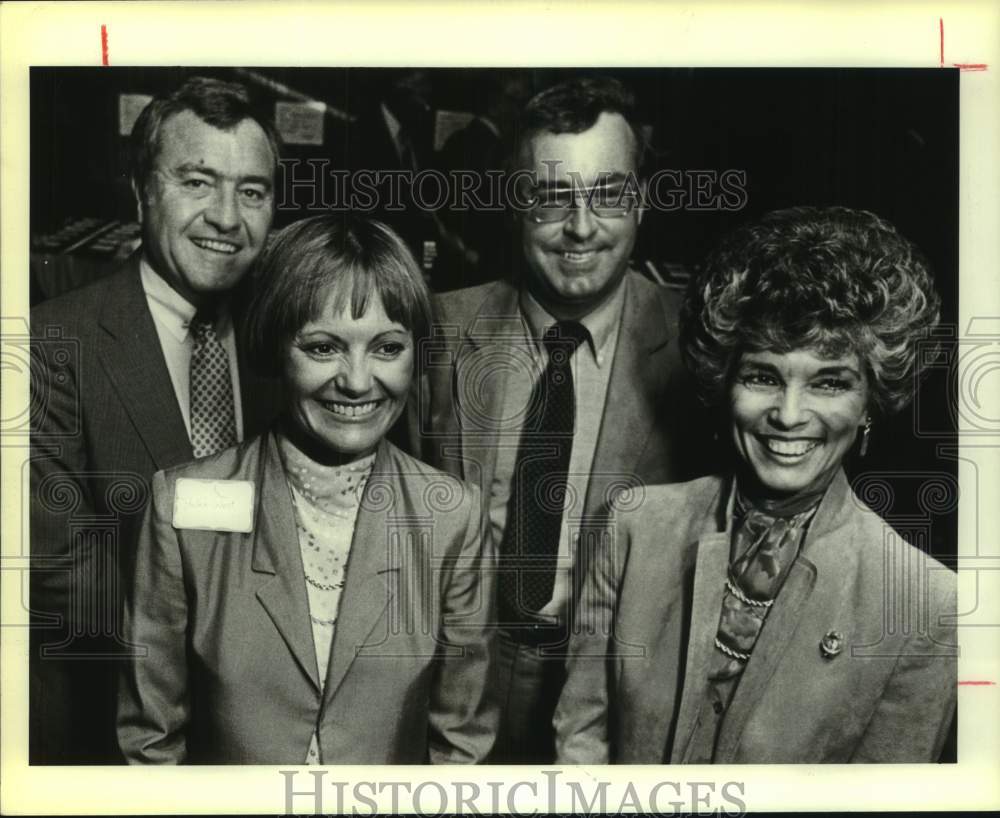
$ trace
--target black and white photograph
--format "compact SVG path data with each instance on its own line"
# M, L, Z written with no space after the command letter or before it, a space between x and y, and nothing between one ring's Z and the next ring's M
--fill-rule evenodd
M940 799L992 756L996 653L983 653L997 625L990 583L997 370L989 361L1000 333L995 268L969 269L985 213L996 215L996 147L980 156L983 177L969 186L969 135L992 67L963 54L946 63L946 18L927 13L928 60L651 60L648 50L603 61L573 50L555 65L533 48L512 62L372 53L369 59L260 57L116 61L114 23L90 25L98 57L89 64L30 58L19 64L24 176L20 234L4 225L4 297L5 377L24 380L23 407L5 401L5 504L20 505L21 522L4 528L4 665L17 667L22 742L14 749L5 709L4 760L40 781L187 781L184 767L213 765L213 781L246 782L269 799L262 812L669 812L701 808L737 814L779 802L754 775L817 776L794 803L833 808L827 794L901 776L924 783L882 804L910 804L925 785ZM220 790L206 804L248 803ZM113 807L143 812L138 793ZM178 812L191 803L171 784Z

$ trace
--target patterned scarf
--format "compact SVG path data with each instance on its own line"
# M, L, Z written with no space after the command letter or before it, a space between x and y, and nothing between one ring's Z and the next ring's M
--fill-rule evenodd
M750 500L737 486L730 564L709 679L715 681L736 680L744 669L770 610L799 552L805 532L826 490L826 485L822 490L801 494L782 501Z

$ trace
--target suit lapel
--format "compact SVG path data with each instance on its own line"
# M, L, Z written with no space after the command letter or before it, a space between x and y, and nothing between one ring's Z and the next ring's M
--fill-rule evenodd
M603 511L611 485L620 483L622 474L632 474L643 453L651 430L656 422L659 399L666 387L670 369L666 362L670 339L669 324L657 300L644 299L637 285L628 283L608 391L584 508L587 517ZM465 336L457 357L453 390L462 437L463 477L471 481L477 479L469 464L481 464L484 487L490 485L495 465L507 367L518 363L502 355L511 345L523 343L525 332L518 305L518 290L508 281L497 282L465 330Z
M662 395L666 388L670 368L666 362L669 346L669 326L657 299L644 300L635 281L627 280L626 295L602 420L594 457L584 510L586 517L591 518L605 511L608 492L621 483L623 475L633 475L646 447L650 432L656 422Z
M686 603L683 584L676 581L684 570L680 552L650 564L642 582L645 589L658 589L651 610L646 609L637 624L643 629L637 638L630 638L622 650L619 666L621 674L630 673L639 664L631 653L637 648L645 651L648 658L642 667L642 697L641 720L636 725L635 745L643 757L649 758L662 755L666 747L678 708L678 697L681 687L681 661L684 655L684 621L683 610Z
M800 552L792 566L758 638L721 727L715 754L715 763L725 763L733 759L747 721L760 703L804 619L808 619L810 609L829 609L825 604L808 605L821 580L826 581L822 592L817 592L821 601L823 593L839 593L832 583L836 577L853 576L856 553L838 532L847 518L849 490L845 475L840 470L831 483L809 527Z
M816 579L816 567L801 554L792 566L757 640L721 727L715 754L715 763L725 763L731 759L748 718L755 708L774 674L801 621L803 607L811 595Z
M495 469L507 374L510 366L517 366L520 359L511 357L511 345L522 346L525 338L525 327L518 308L518 292L509 282L501 281L494 286L465 330L465 335L457 356L453 394L461 433L463 478L479 485L487 496ZM519 438L511 437L506 443L516 446Z
M728 531L701 537L698 542L694 578L690 634L688 640L681 702L670 761L677 763L682 759L697 723L698 712L706 692L709 663L714 649L714 641L718 628L722 598L730 555L730 535Z
M357 516L346 572L346 580L339 606L336 625L324 688L324 698L327 702L334 696L368 636L391 604L401 607L398 548L410 548L405 535L392 520L407 513L399 466L388 442L382 441Z
M116 286L109 287L107 300L99 318L99 323L109 336L100 353L105 370L134 426L158 470L167 468L194 458L187 433L138 272L138 255L131 259L126 273L116 277Z
M257 596L303 671L319 692L320 684L311 626L294 510L274 434L263 435L259 444L259 466L257 470L257 510L254 536L252 568L256 573L273 575L257 592Z

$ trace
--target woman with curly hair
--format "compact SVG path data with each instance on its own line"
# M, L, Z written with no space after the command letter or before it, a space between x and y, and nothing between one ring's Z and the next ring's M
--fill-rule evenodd
M843 470L844 458L864 455L871 430L910 401L921 366L920 343L937 322L939 303L927 265L916 248L883 220L869 212L801 207L775 212L731 235L708 259L686 297L681 338L683 354L708 406L719 412L735 458L727 473L682 484L649 487L620 497L609 535L590 561L564 691L555 718L561 763L780 763L929 762L938 759L956 703L955 574L911 545L853 494Z

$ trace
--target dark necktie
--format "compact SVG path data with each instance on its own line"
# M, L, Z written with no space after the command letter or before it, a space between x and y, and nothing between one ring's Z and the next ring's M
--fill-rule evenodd
M236 443L236 428L232 382L230 374L228 354L220 342L216 334L213 315L199 312L192 321L190 329L194 343L190 364L190 420L192 448L195 457L204 457L226 448Z
M500 613L505 621L521 621L547 604L552 596L558 545L562 521L567 475L573 441L575 414L575 398L571 359L575 350L589 334L579 322L558 322L546 331L542 341L548 352L548 364L532 391L521 436L511 484L506 524L500 547L501 571L499 589Z

